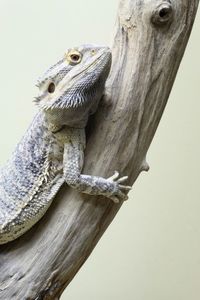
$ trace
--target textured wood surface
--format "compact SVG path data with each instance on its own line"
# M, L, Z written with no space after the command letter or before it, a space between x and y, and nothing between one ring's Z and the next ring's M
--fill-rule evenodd
M97 113L88 126L88 139L84 171L85 174L93 174L107 177L113 174L113 170L120 170L121 174L129 176L129 184L133 184L140 172L148 169L145 157L164 109L182 57L187 43L198 6L198 0L173 0L169 1L157 0L121 0L119 7L113 45L113 65L102 104ZM19 239L11 243L0 247L0 299L10 300L37 299L59 299L63 290L72 279L87 258L121 206L101 197L94 197L80 194L65 185L55 199L53 204L42 220L31 230Z

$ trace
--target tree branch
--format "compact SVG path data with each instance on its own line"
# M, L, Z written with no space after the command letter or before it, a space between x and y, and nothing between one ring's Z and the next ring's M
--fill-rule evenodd
M88 126L88 137L84 173L108 177L116 170L120 170L121 174L129 175L129 184L133 184L140 172L148 169L145 157L164 109L189 37L199 0L139 0L121 0L119 7L113 45L113 63L104 98L98 112ZM64 186L57 196L49 210L39 223L23 236L16 241L0 247L0 298L9 300L36 299L58 299L64 289L72 279L87 258L121 206L113 203L107 198L84 195Z

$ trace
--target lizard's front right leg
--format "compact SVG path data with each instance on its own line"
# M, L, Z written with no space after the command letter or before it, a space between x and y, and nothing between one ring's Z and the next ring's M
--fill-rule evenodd
M65 144L64 149L63 169L65 178L65 180L69 186L76 189L81 192L93 195L104 195L112 200L117 203L121 200L128 200L127 192L132 188L129 186L123 185L123 182L127 180L128 177L126 176L119 178L119 173L115 171L114 175L106 179L102 177L80 174L83 166L84 150L84 146L81 142L81 138L80 140L77 135L71 137L70 141Z

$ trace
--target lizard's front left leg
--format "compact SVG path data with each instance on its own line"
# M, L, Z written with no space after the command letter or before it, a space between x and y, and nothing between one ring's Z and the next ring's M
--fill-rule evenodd
M75 133L65 145L64 148L64 152L63 167L65 179L68 185L76 189L81 192L93 195L104 195L112 200L117 203L121 200L128 200L127 192L132 188L129 186L123 185L123 182L127 180L128 177L126 176L119 178L119 173L115 171L114 175L106 179L102 177L80 174L83 166L84 154L84 149L85 145L81 142L82 138L80 138L80 131L78 135L75 129Z

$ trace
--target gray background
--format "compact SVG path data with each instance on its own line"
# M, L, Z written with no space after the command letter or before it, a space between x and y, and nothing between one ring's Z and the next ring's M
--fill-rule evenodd
M200 206L199 198L200 194L199 173L200 163L199 155L200 149L199 137L200 123L199 119L200 109L199 91L200 65L200 42L199 38L200 14L198 14L191 38L188 46L166 109L158 130L148 153L148 161L151 168L149 173L140 175L130 195L130 200L125 203L115 219L84 266L64 293L61 299L114 300L189 300L195 300L200 299ZM26 129L36 110L32 102L33 97L37 95L37 90L34 86L37 77L51 64L61 57L66 48L86 42L92 42L100 44L110 44L118 0L78 0L74 1L68 0L46 1L0 0L0 63L1 107L0 130L1 137L0 142L0 163L3 164Z

